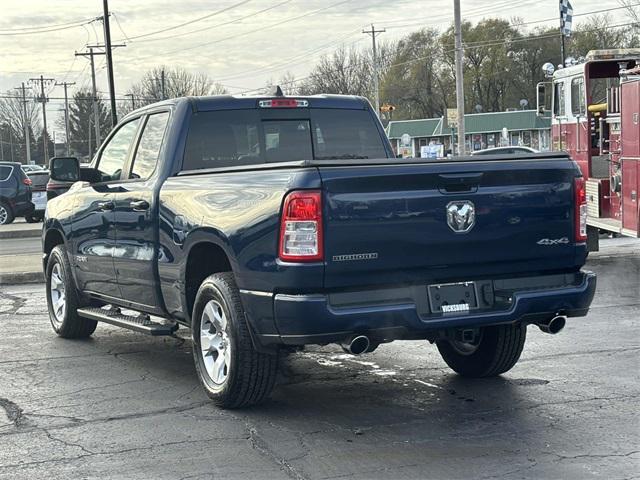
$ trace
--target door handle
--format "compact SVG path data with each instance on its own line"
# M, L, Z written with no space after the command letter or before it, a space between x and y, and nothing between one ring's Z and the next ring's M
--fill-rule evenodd
M110 201L98 202L98 209L102 211L110 211L114 210L114 202L109 200Z
M150 206L148 202L145 200L135 200L130 202L130 207L135 211L144 211L148 210Z

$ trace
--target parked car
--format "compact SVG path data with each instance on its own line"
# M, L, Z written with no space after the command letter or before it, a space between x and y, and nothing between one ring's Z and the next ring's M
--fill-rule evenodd
M37 171L41 171L45 170L45 168L39 165L31 164L22 164L21 167L24 172L28 174L28 173Z
M37 170L27 173L28 177L32 182L31 188L32 192L32 197L31 201L34 205L34 210L32 214L25 216L26 221L30 223L38 222L43 220L47 202L47 194L46 189L49 179L49 172L46 170Z
M479 155L510 155L523 154L538 153L539 151L530 147L522 146L506 146L502 147L490 148L482 150L475 151L471 153L472 156Z
M381 343L404 339L424 339L436 344L447 365L464 377L498 376L516 365L525 343L527 325L534 324L550 334L560 332L568 317L586 316L595 291L596 275L581 269L587 259L585 183L575 162L563 153L533 154L513 160L502 155L434 161L397 158L370 103L361 97L322 95L305 97L196 97L170 100L144 107L127 115L106 139L89 168L80 169L76 158L62 158L51 161L51 180L76 181L67 193L49 201L43 232L43 260L49 316L55 333L66 338L90 337L99 321L154 335L172 335L180 325L191 329L196 370L206 393L221 407L241 407L265 400L275 383L279 352L299 350L303 345L337 343L354 355L372 351Z
M31 181L21 168L21 164L17 162L0 162L0 225L9 224L13 222L15 217L26 216L30 215L34 211L34 206L31 202Z

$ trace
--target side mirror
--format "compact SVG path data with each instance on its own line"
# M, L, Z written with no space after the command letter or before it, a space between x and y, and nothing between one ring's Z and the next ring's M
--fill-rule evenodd
M79 160L74 157L54 157L49 161L50 178L53 180L68 182L75 182L80 180L80 171Z

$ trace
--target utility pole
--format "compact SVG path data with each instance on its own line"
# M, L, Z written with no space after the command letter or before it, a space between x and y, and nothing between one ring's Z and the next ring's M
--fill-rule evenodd
M90 58L91 73L92 81L92 102L94 119L95 137L98 143L100 141L101 135L100 131L99 110L97 100L97 93L95 72L95 68L94 55L104 55L104 52L94 52L94 46L89 46L89 52L79 53L75 52L75 56L84 56Z
M56 82L55 86L64 86L65 115L65 126L66 148L66 153L69 157L71 153L70 147L69 120L69 115L68 96L67 92L68 86L76 85L75 82L59 82L61 83ZM54 143L54 155L55 153L55 141Z
M128 93L124 96L130 97L131 101L132 109L135 110L135 97L133 93Z
M45 95L44 89L45 83L50 84L55 82L55 79L51 78L45 78L41 74L39 78L32 78L28 81L35 83L40 83L41 94L38 101L42 103L43 123L43 153L44 157L43 160L45 166L49 157L48 148L48 136L46 116L46 103L48 99Z
M14 162L14 158L13 143L13 134L11 128L9 131L10 147L11 161Z
M105 49L107 64L107 69L109 88L110 96L111 114L112 126L115 127L117 123L116 101L115 94L115 90L113 68L111 38L109 19L109 15L108 0L103 0L103 14L104 36Z
M458 155L466 155L466 150L465 126L464 109L464 96L463 73L463 53L461 23L461 17L460 0L454 0L454 19L455 41L455 58L456 80L457 113L458 127Z
M94 56L99 55L105 55L107 51L96 51L93 49L105 49L104 45L87 45L89 52L75 53L76 56L84 56L90 58L92 83L92 93L93 99L92 99L96 145L99 145L101 141L100 120L100 115L98 105L97 88L96 84L95 65ZM111 45L111 49L127 46L123 44Z
M381 33L385 33L386 29L376 30L373 24L371 24L371 30L363 30L362 33L371 35L372 39L373 66L374 76L375 110L377 115L380 116L380 108L379 87L379 83L378 62L377 57L376 36Z
M27 105L26 94L26 88L24 82L22 82L21 87L17 87L16 90L21 90L22 94L23 114L23 122L25 138L26 150L26 154L27 164L31 164L30 139L30 134L29 132L30 128L26 105Z
M161 71L161 96L162 100L165 100L166 99L165 80L165 73L164 66Z

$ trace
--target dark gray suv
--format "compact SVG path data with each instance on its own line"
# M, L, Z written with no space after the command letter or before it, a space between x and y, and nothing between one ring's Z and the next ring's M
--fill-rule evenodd
M34 210L34 206L31 200L32 196L31 189L32 182L23 171L20 163L14 162L0 162L0 225L11 223L17 217L30 215Z

